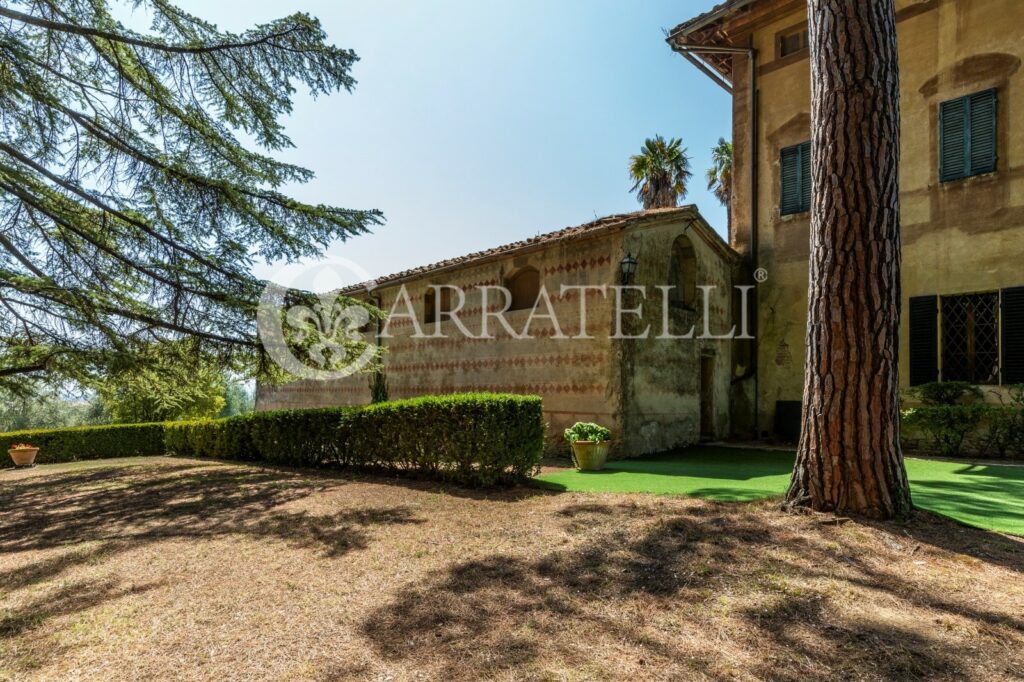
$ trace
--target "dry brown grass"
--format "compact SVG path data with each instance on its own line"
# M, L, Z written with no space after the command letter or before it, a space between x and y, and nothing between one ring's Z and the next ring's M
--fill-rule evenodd
M259 468L175 459L39 467L30 471L0 473L0 679L296 679L440 680L517 679L1010 679L1024 672L1024 543L921 514L908 525L825 524L818 517L781 514L771 503L739 505L639 496L556 494L527 489L477 494L436 484Z

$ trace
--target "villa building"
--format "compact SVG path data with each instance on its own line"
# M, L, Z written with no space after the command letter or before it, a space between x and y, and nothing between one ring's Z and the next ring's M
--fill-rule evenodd
M564 427L578 420L602 422L615 430L621 455L641 455L718 437L774 437L793 441L799 430L807 308L810 205L810 79L805 0L730 0L670 31L669 45L732 95L733 107L734 179L728 240L721 239L692 206L622 215L382 278L368 295L381 309L390 310L404 289L424 324L455 307L445 289L438 295L431 286L453 284L470 292L457 312L469 328L502 306L485 298L480 287L504 285L513 293L507 319L515 330L528 323L541 289L548 291L562 329L540 317L526 341L501 330L490 339L455 334L455 321L440 322L441 338L423 338L409 317L395 320L386 339L385 370L392 398L484 389L542 395L553 444ZM902 128L900 173L903 251L902 387L938 380L962 380L994 388L1024 381L1024 77L1024 3L1017 0L897 0ZM326 382L305 381L258 391L258 409L366 403L370 398L366 375ZM623 309L642 302L643 314L629 318L628 328L708 329L701 339L627 338L613 302ZM621 284L629 261L636 260L632 284L649 288L645 300L619 300L592 287ZM714 335L747 327L754 338L721 339ZM580 332L580 296L587 302L589 334ZM657 286L674 288L667 298L649 295ZM737 287L756 285L747 301ZM357 297L368 292L357 287L345 292Z
M903 261L903 320L901 332L901 386L940 380L961 380L992 387L1024 382L1024 120L1024 74L1020 69L1024 46L1024 4L1018 0L896 0L900 64L902 133L900 182ZM731 94L733 102L734 180L729 241L753 272L761 270L757 291L756 370L748 388L759 435L774 432L792 440L799 427L807 309L810 187L810 77L806 0L731 0L674 28L668 44Z

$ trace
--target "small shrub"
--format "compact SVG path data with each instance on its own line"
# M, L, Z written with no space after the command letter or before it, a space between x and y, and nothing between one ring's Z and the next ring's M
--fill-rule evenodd
M580 441L591 441L600 442L610 440L611 436L611 431L605 427L594 423L576 422L573 426L566 429L564 433L565 440L571 444Z
M987 456L1004 457L1012 455L1024 455L1024 385L1012 385L1007 387L1008 400L1001 399L1002 404L990 407L983 432L977 439L977 448L980 454Z
M945 456L955 456L961 454L965 441L969 435L976 433L983 421L990 411L990 406L975 404L968 405L930 405L904 410L902 414L902 425L908 429L918 431L931 441L936 451Z
M1000 406L988 406L984 415L984 423L974 441L976 450L981 456L1007 457L1013 452L1019 451L1024 420L1021 410L1010 407Z
M36 463L56 463L103 458L162 455L164 451L164 425L160 423L144 424L133 424L77 427L57 429L31 430L0 433L0 450L6 452L14 443L30 442L40 449Z
M947 382L933 382L913 387L908 390L908 394L927 406L948 405L954 405L973 402L982 398L982 393L979 388L967 382L949 381Z
M488 485L525 478L535 471L542 455L545 428L541 399L535 396L483 393L425 397L375 404L349 412L343 416L338 457L339 464L359 466L368 465L393 471L403 470L420 471L436 477L476 485Z

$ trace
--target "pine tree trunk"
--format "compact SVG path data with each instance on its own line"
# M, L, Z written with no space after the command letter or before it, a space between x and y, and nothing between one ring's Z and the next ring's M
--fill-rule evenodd
M912 505L899 442L898 338L901 302L898 171L900 130L898 62L894 0L808 0L812 85L812 169L813 187L807 343L802 430L794 474L787 495L787 505L888 519L906 514Z

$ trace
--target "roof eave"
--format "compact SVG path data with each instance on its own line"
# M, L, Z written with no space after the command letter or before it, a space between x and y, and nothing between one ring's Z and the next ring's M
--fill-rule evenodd
M350 295L371 292L418 280L428 279L448 272L481 265L515 256L549 248L556 244L599 237L613 231L626 229L637 225L671 221L686 216L701 217L696 205L688 204L670 209L660 209L623 215L621 220L616 220L596 228L586 229L562 236L555 240L530 242L511 245L507 248L499 247L491 253L447 263L439 264L435 267L425 266L412 272L398 274L374 280L347 286L336 291L341 295Z
M758 0L730 0L707 12L677 26L666 37L666 42L672 50L684 57L711 79L731 94L732 90L732 54L748 49L733 44L723 27Z
M734 2L724 3L720 6L679 25L671 31L667 39L670 43L680 37L686 37L712 24L728 17L756 1L757 0L737 0Z

